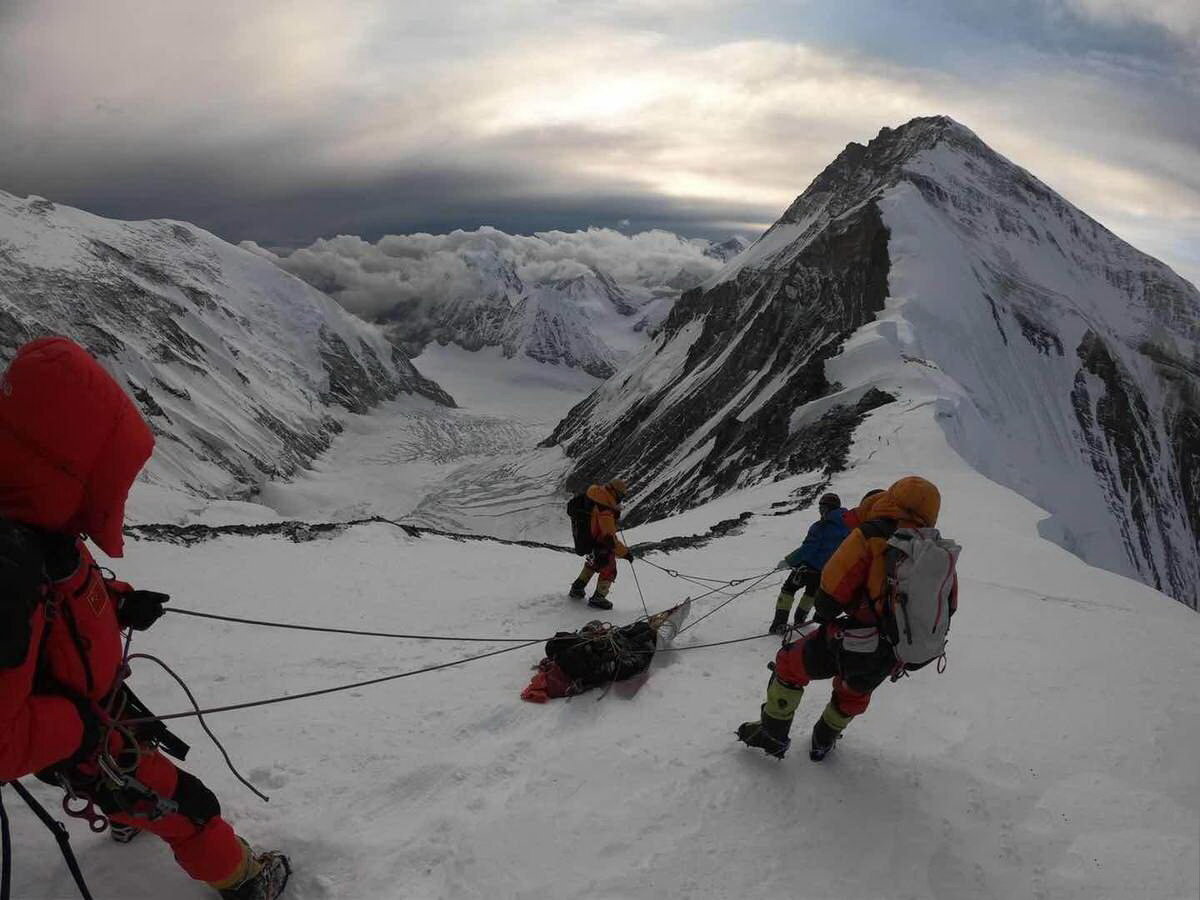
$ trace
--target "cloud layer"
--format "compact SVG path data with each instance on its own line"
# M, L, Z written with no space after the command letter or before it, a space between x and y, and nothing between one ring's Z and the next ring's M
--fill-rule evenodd
M649 231L630 236L605 228L570 233L554 231L522 236L485 228L444 234L387 235L374 244L349 235L319 240L309 247L282 256L248 241L243 245L338 299L346 308L370 320L384 316L401 306L407 315L421 315L420 310L487 293L504 283L505 273L512 271L527 286L590 275L597 271L609 276L636 299L678 281L681 271L695 284L718 269L720 263L704 254L708 242L682 239L664 231Z
M304 246L320 235L449 231L489 224L513 233L630 224L716 238L737 228L749 233L770 223L844 145L917 115L950 114L1123 236L1200 280L1200 4L1184 0L1021 0L1006 5L940 0L849 0L833 5L697 0L577 0L471 0L438 6L359 0L334 5L308 0L206 3L66 0L49 4L17 0L0 6L0 85L0 150L0 185L126 217L169 216L193 220L231 239L250 238L271 246Z

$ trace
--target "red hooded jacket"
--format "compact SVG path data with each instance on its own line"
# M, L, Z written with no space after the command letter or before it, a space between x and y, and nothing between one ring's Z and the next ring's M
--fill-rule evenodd
M153 450L154 438L132 401L106 371L83 349L63 337L36 340L22 348L0 381L0 516L75 539L74 552L66 552L66 563L50 573L53 580L45 603L35 611L30 646L24 662L18 668L0 669L0 780L10 780L42 769L74 754L84 730L73 698L99 700L111 690L121 661L120 629L116 614L116 594L129 589L124 583L105 580L79 536L88 535L108 556L119 557L123 550L122 528L126 498L133 481Z

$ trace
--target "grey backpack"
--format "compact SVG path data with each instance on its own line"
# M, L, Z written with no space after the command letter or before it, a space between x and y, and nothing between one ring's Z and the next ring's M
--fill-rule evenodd
M898 661L907 670L914 670L944 656L951 613L951 600L957 586L956 565L962 548L953 541L943 538L937 528L897 529L889 540L885 558L887 569L887 588L879 610L883 632L893 647Z

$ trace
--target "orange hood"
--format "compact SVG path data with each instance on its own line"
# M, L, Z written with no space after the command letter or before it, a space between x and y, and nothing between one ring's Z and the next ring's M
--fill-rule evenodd
M613 491L607 485L592 485L587 489L586 496L594 502L600 505L616 510L620 510L620 502Z
M864 518L889 518L923 527L932 527L936 525L940 508L940 493L935 485L920 476L909 476L899 480L884 492L871 498L869 509Z
M122 556L124 509L130 487L155 446L153 436L130 397L84 349L64 337L39 339L21 348L0 381L0 516L59 532L88 535L109 557Z

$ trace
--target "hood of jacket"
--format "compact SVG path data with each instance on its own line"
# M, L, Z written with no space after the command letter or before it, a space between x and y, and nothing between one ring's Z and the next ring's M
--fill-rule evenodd
M586 496L594 502L600 505L619 511L620 509L620 502L615 493L606 485L591 485L586 492Z
M65 337L37 339L21 348L0 381L0 515L55 532L87 535L110 557L122 556L124 509L131 485L153 450L154 437L131 399L89 353Z
M867 518L889 518L897 520L903 525L915 525L921 527L932 527L936 525L940 509L940 493L935 485L920 476L909 476L899 480L881 494L872 497Z

